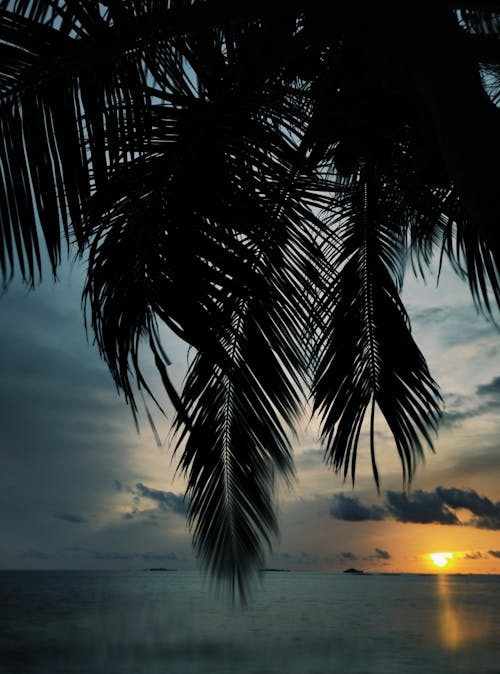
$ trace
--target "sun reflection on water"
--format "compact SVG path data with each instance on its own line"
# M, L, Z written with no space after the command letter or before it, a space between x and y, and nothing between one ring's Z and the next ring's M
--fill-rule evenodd
M458 605L453 593L453 579L446 575L437 575L437 590L440 604L439 609L440 636L442 645L449 650L457 650L475 643L487 640L489 632L489 623L488 616L465 610Z

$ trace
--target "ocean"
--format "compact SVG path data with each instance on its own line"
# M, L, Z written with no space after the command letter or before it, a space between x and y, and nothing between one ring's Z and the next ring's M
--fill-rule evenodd
M500 674L500 576L406 575L352 575L305 572L265 573L247 609L233 608L216 596L196 572L106 571L10 571L0 573L0 673L5 674L335 674Z

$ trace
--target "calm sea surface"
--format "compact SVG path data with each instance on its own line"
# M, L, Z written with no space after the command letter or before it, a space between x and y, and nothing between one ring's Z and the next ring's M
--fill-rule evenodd
M414 674L500 674L500 576L355 576L314 573L266 573L250 607L244 611L229 608L223 600L217 600L195 572L0 572L0 672L11 674L303 674Z

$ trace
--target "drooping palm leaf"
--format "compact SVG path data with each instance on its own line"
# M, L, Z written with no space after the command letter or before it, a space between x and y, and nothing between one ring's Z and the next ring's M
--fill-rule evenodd
M299 408L298 390L302 358L297 348L300 326L292 323L298 316L291 317L280 292L263 284L261 297L240 304L227 318L227 335L221 335L227 349L227 360L222 367L203 355L198 355L191 367L184 389L182 399L190 417L191 425L179 466L188 475L189 515L193 529L195 549L205 567L217 578L226 582L231 593L237 592L244 599L247 592L249 579L264 562L265 547L277 533L274 497L276 473L289 481L293 473L289 439L283 425L283 418L289 426L294 421Z
M21 13L0 11L0 131L2 138L0 153L2 172L0 243L7 256L0 258L1 271L4 279L8 277L17 261L24 279L33 283L40 264L40 238L45 241L54 274L60 258L61 224L67 241L75 239L82 251L87 237L82 225L82 212L91 194L106 180L108 171L138 144L143 145L148 126L145 75L140 62L140 52L125 53L119 48L113 50L113 30L99 14L91 13L94 3L82 3L76 8L71 3L67 12L59 8L66 21L56 27L43 23ZM32 15L43 16L42 10L37 14L32 6ZM48 8L59 3L41 3Z
M231 58L216 56L222 42L217 34L212 39L187 41L179 57L188 58L192 67L208 60L213 64L212 78L188 69L173 57L164 76L164 90L151 92L161 103L152 106L152 130L148 146L139 157L122 163L90 201L88 230L92 235L86 296L97 341L119 387L133 400L131 373L145 386L138 364L140 338L152 334L155 315L198 350L177 406L179 443L185 443L179 467L187 474L191 521L196 549L205 566L244 599L249 576L262 564L264 551L277 529L273 500L275 473L290 479L293 473L288 434L298 413L306 363L300 344L310 281L308 275L320 251L314 241L319 222L311 209L325 204L326 183L302 169L291 132L299 113L284 95L278 110L264 83L244 82L240 93L233 63L239 56L234 44ZM160 372L165 373L165 360L152 337ZM195 75L201 87L190 86Z
M369 412L372 459L376 479L373 420L378 406L394 436L408 481L439 418L439 394L412 336L399 295L408 236L416 267L424 271L436 250L449 255L458 273L467 276L475 299L491 312L488 291L499 301L498 248L495 238L498 112L481 84L478 65L494 52L497 22L486 10L456 12L440 4L431 23L421 7L340 4L333 9L318 1L262 0L4 0L0 2L0 270L6 281L17 264L27 282L34 283L45 240L54 272L60 259L61 239L75 240L89 263L84 297L100 351L135 413L134 382L155 398L139 364L141 344L150 348L166 391L176 408L181 471L186 472L196 550L207 568L242 596L277 528L273 499L275 475L293 476L288 433L298 413L312 336L315 406L322 414L328 461L338 470L355 472L356 450L363 420ZM158 332L162 321L197 350L181 396L173 389Z
M346 477L350 469L354 481L356 465L356 452L363 422L370 407L369 429L371 458L375 481L379 483L374 444L374 417L376 406L380 409L393 435L401 461L405 481L411 480L417 460L423 456L423 442L432 447L431 431L436 431L440 415L440 398L437 387L430 375L423 357L411 336L408 318L397 293L402 281L405 238L405 223L399 220L402 212L381 175L367 166L360 174L357 184L347 192L334 223L343 245L335 260L335 272L326 288L320 313L327 317L324 333L318 338L313 389L314 407L321 415L326 461Z

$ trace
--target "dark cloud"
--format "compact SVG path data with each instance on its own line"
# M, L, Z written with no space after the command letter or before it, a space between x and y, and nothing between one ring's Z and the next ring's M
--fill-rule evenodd
M84 523L88 522L87 518L83 517L83 516L67 512L54 512L53 517L67 522L77 524Z
M158 516L165 516L173 513L186 518L188 507L185 497L181 494L151 488L140 482L133 487L122 483L115 479L113 483L116 490L120 492L130 493L133 497L133 508L128 512L122 513L121 519L131 521L133 520L141 524L152 526L158 526ZM141 499L146 499L154 502L155 508L141 508Z
M461 509L469 510L473 516L471 520L463 523L476 528L495 530L500 530L500 502L494 503L489 499L481 496L474 490L467 490L438 486L434 492L417 491L409 495L388 491L386 495L386 504L391 515L400 522L421 523L425 524L434 523L453 525L463 524L456 515L455 511Z
M443 322L447 320L450 316L451 312L449 307L432 307L424 309L414 312L412 318L412 322L431 323L430 324L434 325L438 322Z
M479 406L471 409L465 410L456 410L444 411L441 420L441 426L450 428L456 425L465 420L476 417L481 415L484 411L483 406Z
M500 502L494 503L488 498L479 496L475 490L463 490L455 488L436 487L436 492L445 504L450 507L456 509L468 509L474 516L471 524L477 528L496 530L500 530Z
M297 551L293 552L283 551L273 556L273 559L283 561L290 565L307 566L313 567L325 559L308 551Z
M372 561L375 560L386 560L391 559L391 555L389 552L382 549L376 547L375 549L375 553L364 557L363 559Z
M343 494L338 494L334 496L330 509L330 513L334 518L347 521L356 521L381 520L389 516L400 522L406 523L456 525L466 525L481 529L500 530L500 502L495 503L471 489L466 490L453 487L447 488L439 486L433 491L429 492L418 490L409 494L393 491L387 491L385 497L386 510L378 506L366 506L356 497L348 497ZM472 514L472 518L465 522L461 521L456 514L456 510L467 510Z
M468 419L475 418L488 413L497 411L500 407L500 400L493 399L471 408L460 410L455 410L445 411L442 417L442 425L449 427Z
M142 511L135 507L132 511L124 513L122 516L122 519L130 521L131 520L137 521L143 524L151 526L158 526L158 519L155 511L145 510Z
M476 393L479 395L491 395L500 396L500 376L494 378L488 383L483 385L479 385L476 389Z
M453 512L447 508L438 494L430 492L426 492L418 490L409 495L400 492L388 491L386 494L386 501L387 507L390 513L397 521L411 523L421 523L460 524L459 520Z
M158 509L163 512L171 512L183 516L187 516L187 507L184 495L155 489L148 487L142 483L137 483L135 487L135 493L140 497L149 499L157 503Z
M469 560L473 560L484 559L485 557L481 552L477 551L478 552L473 552L464 554L463 559Z
M121 493L123 492L130 493L134 493L132 487L131 489L130 485L124 484L115 478L113 481L113 486L115 490Z
M478 404L471 406L471 402L468 398L454 394L447 394L446 399L447 406L450 403L450 408L445 410L442 419L442 424L449 427L468 419L474 418L500 409L500 376L494 378L488 383L476 387L476 394L481 397L487 397L488 399L482 401Z
M500 550L490 550L489 549L488 554L493 557L498 558L500 559Z
M478 320L473 307L468 303L456 303L456 298L462 294L458 285L455 288L453 303L444 306L428 308L417 307L413 308L410 301L407 306L410 314L418 342L423 338L433 345L433 350L438 349L444 353L451 348L458 346L471 344L480 339L494 335L492 326L488 321ZM490 353L493 347L485 348L481 356L495 358ZM451 277L447 271L446 276Z
M347 552L343 552L339 553L339 557L342 559L347 560L356 560L359 558L355 554L349 551L345 551Z
M348 497L341 493L334 495L332 503L329 510L332 517L336 519L347 521L363 521L374 520L379 521L384 519L384 508L375 505L369 506L363 505L357 497Z

